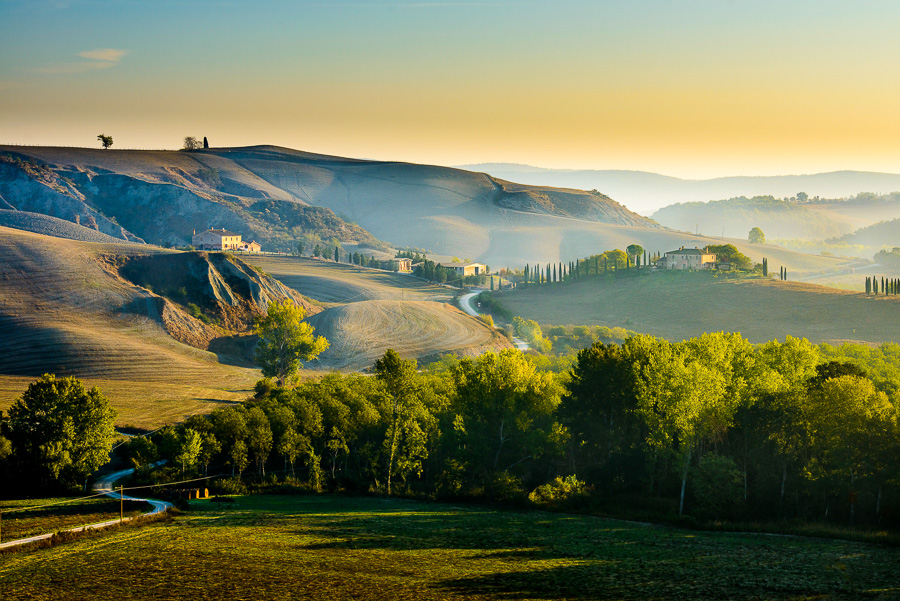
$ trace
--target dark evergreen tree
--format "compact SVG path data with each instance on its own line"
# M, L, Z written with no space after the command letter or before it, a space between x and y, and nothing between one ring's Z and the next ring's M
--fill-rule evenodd
M208 149L209 148L209 144L206 136L204 136L203 141L203 147L204 149Z

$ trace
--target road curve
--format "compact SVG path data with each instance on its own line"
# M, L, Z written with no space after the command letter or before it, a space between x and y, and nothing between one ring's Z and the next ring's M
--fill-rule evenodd
M478 318L479 314L475 307L472 304L474 298L480 294L484 290L475 290L477 291L462 295L459 299L459 303L460 307L463 311L471 316ZM525 351L530 348L529 344L525 341L514 336L512 339L516 348L521 351Z
M113 483L133 473L133 468L112 473L106 475L94 484L94 491L116 499L122 497L126 500L146 502L152 506L152 510L137 517L152 515L166 511L174 505L169 502L152 499L138 498L127 495L122 495L118 492L113 490ZM102 528L135 519L135 517L130 517L123 520L115 519L69 529L62 531L75 533L93 529ZM26 538L0 543L0 549L27 544L51 538L56 533L48 533Z

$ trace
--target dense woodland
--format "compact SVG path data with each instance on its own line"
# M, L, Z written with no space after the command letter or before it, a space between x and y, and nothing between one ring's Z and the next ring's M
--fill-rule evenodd
M313 489L523 502L527 499L553 507L617 507L647 515L689 516L693 519L795 520L900 528L900 366L900 345L830 347L795 338L754 346L737 334L720 333L675 343L643 335L632 336L620 344L597 343L579 352L568 370L556 371L520 351L509 350L472 359L447 358L422 370L390 351L374 365L374 377L334 374L287 389L261 380L255 397L240 405L221 408L145 438L134 438L119 451L146 476L163 480L201 473L231 475L218 486L240 490L239 476L257 481L288 480ZM151 476L149 464L163 457L171 466ZM7 469L14 469L15 448L7 460Z

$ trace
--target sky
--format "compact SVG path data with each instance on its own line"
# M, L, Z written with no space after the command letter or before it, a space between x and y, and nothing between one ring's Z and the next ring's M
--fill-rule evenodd
M113 135L115 148L179 148L185 136L208 137L212 146L275 145L340 156L450 165L489 162L520 163L550 168L647 170L686 178L813 173L845 169L900 172L900 3L895 1L771 0L667 0L445 1L337 0L317 2L278 0L0 0L0 144L51 145L98 147L97 134Z

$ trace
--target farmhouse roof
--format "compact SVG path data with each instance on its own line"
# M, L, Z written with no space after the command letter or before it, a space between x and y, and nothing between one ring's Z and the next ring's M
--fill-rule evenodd
M695 248L691 249L684 248L676 250L667 252L666 255L673 254L699 255L704 254L713 254L715 253L710 253L700 249Z
M211 228L201 233L210 233L221 236L239 236L240 234L223 229L217 229Z
M475 262L465 262L467 263L459 262L442 262L437 264L445 268L449 267L454 268L470 266L484 266L484 264Z

